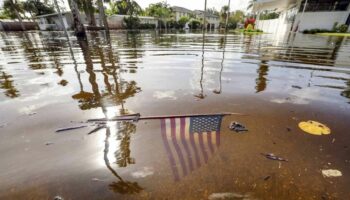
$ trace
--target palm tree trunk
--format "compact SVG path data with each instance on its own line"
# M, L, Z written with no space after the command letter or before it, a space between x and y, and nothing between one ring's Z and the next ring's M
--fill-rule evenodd
M13 7L15 14L17 17L20 23L22 30L23 31L25 31L26 30L24 25L22 21L22 19L20 15L14 2L12 1L14 0L9 0L11 4L12 8Z
M87 16L88 14L90 19L89 21L89 25L92 26L96 26L96 22L94 13L94 9L92 3L92 1L90 0L88 0L86 1L88 13L86 13Z
M109 34L109 29L106 14L105 16L105 12L102 0L98 0L99 13L100 17L100 24L101 28L103 26L107 34L108 36Z
M74 26L75 34L78 38L85 38L86 36L85 28L82 22L78 8L77 4L76 4L75 0L68 0L69 4L73 17Z

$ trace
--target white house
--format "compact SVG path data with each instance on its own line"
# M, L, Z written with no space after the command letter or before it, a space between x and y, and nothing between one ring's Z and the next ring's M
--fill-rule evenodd
M307 3L305 7L305 12L303 12L306 0L257 0L253 7L253 13L259 14L265 11L271 11L279 13L279 18L270 20L261 20L257 19L256 27L263 30L264 32L275 33L284 33L290 31L302 31L306 29L311 29L315 28L322 29L327 29L331 30L336 22L339 24L350 24L350 0L307 0Z
M121 29L125 27L124 24L124 20L125 16L126 18L130 16L128 15L111 15L113 16L109 16L107 19L109 27L109 28L114 29ZM141 24L153 24L157 29L158 23L158 19L154 18L155 17L145 16L138 16L139 19Z
M220 22L220 17L217 15L212 14L208 13L207 12L205 16L206 18L207 28L210 29L214 29L219 28ZM202 22L204 15L204 11L200 10L195 10L194 12L197 19L201 20Z
M198 10L191 11L191 10L181 7L177 6L173 6L172 9L176 21L178 21L181 17L185 16L190 18L193 17L201 21L203 20L204 15L204 11ZM207 28L210 29L214 29L219 28L220 22L220 18L219 16L208 13L206 14L206 18Z
M64 28L61 23L59 18L59 14L58 13L54 13L52 14L42 15L36 17L40 28L40 30L63 30ZM124 17L130 17L127 15L113 15L108 17L107 18L109 28L114 29L120 29L124 28ZM71 12L63 12L62 15L65 28L69 30L73 28L73 17ZM158 24L158 20L153 17L143 16L138 16L141 24L154 24L156 28ZM83 24L87 26L88 20L84 13L80 13ZM96 23L97 25L101 24L98 14L95 14Z
M184 16L188 17L189 18L193 15L193 11L190 10L182 7L176 6L171 7L172 10L175 15L175 20L178 21L179 21L180 18Z

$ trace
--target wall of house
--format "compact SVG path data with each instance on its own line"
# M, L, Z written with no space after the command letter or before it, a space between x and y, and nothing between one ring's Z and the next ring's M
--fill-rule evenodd
M258 29L262 30L263 32L277 34L284 34L290 31L291 29L292 23L290 22L286 19L287 15L287 13L285 12L281 12L279 18L275 19L267 20L257 20L255 28Z
M112 15L114 16L110 16L107 18L108 24L110 29L120 29L124 28L123 26L124 20L123 22L125 15ZM148 18L139 17L141 25L142 24L154 24L157 28L158 22L158 20L157 19L146 17Z
M316 28L321 29L332 29L335 22L338 22L339 24L343 24L347 21L346 20L350 13L350 11L336 11L332 12L305 12L301 20L302 13L298 13L295 20L293 27L293 31L294 30L298 27L298 31L302 31L306 29L312 29Z

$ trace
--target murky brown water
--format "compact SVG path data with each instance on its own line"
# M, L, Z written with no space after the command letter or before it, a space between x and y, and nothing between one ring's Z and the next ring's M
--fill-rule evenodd
M350 127L350 38L296 35L277 37L269 34L255 35L225 35L217 33L177 33L162 34L152 31L139 33L131 32L112 32L109 44L102 32L90 33L87 42L77 40L71 36L71 47L63 34L49 32L1 33L0 46L0 199L52 199L57 195L67 199L217 199L224 197L236 199L350 199ZM145 116L154 115L166 115L215 113L232 112L246 114L220 117L212 116L197 122L192 118L157 120L141 120L137 123L127 122L110 122L95 133L87 134L96 127L93 123L83 123L88 119L135 113ZM315 136L304 133L298 127L298 122L310 119L327 124L332 131L331 135ZM237 121L247 126L249 132L239 133L231 132L228 128L231 121ZM336 169L342 172L342 177L325 178L320 171L325 169ZM282 162L267 159L260 153L273 153L290 161ZM57 133L56 129L84 125L88 127ZM210 131L198 133L192 130L211 123Z

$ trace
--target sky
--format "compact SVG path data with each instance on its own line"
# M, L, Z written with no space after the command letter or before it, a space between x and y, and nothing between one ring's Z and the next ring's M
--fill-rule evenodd
M205 0L166 0L166 2L172 6L179 6L184 7L191 10L196 10L194 9L200 10L204 10L204 4ZM231 0L231 4L230 9L231 11L238 10L246 10L249 0ZM211 8L215 7L219 12L221 9L221 7L228 4L228 0L207 0L207 8ZM135 0L143 9L147 7L148 7L149 4L159 2L164 0ZM1 6L4 0L0 0L0 4ZM63 0L67 5L67 0ZM58 0L58 2L62 2L62 0Z
M196 9L200 10L204 10L204 4L205 0L167 0L167 3L171 5L172 6L179 6L187 8L191 10L195 10ZM231 11L238 10L246 10L249 0L231 0ZM228 0L207 0L207 8L210 8L215 7L219 12L221 9L221 7L228 4ZM162 0L136 0L136 1L142 8L146 8L149 4L154 3L160 2Z

